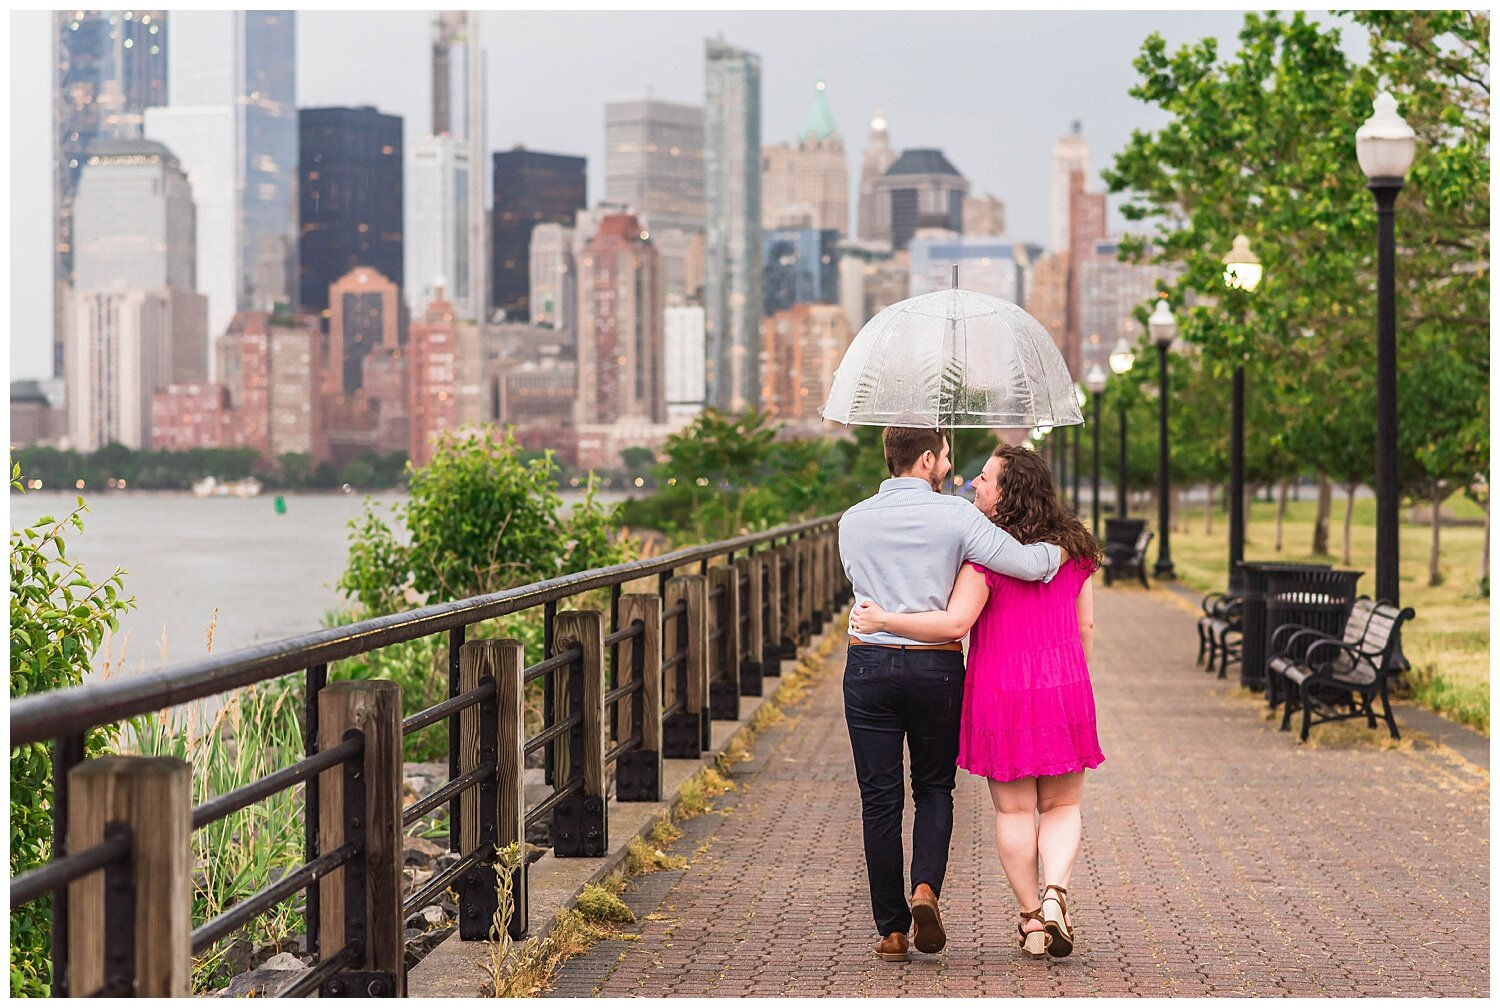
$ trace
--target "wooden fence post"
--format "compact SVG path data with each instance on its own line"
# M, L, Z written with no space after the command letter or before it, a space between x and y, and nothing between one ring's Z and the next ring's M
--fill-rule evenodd
M660 801L662 761L662 598L653 594L627 594L620 597L619 620L621 630L637 621L643 625L642 634L630 642L628 666L632 680L642 684L629 702L628 735L640 737L640 747L621 754L616 766L616 796L619 801Z
M325 751L342 743L347 732L361 732L364 740L362 756L342 766L324 771L319 782L320 853L333 852L348 840L363 841L364 854L320 880L320 946L325 957L335 954L351 941L363 941L363 955L351 965L352 972L388 974L392 994L405 997L402 876L404 853L402 838L402 706L400 685L389 681L337 681L319 691L319 751ZM335 977L324 985L342 983Z
M746 639L741 642L740 693L744 696L761 696L763 692L763 671L765 636L763 625L764 618L763 605L764 596L763 563L760 554L737 558L734 563L737 574L745 578L745 592L739 603L747 616Z
M511 938L521 939L529 930L528 868L529 860L525 855L524 747L526 742L524 683L524 646L516 639L474 641L481 676L492 675L496 683L496 739L497 767L495 796L496 812L496 847L502 849L518 843L522 854L520 865L511 875L512 914L508 927ZM486 920L485 938L493 921ZM492 885L498 880L491 878L488 883Z
M555 857L604 856L608 851L607 810L604 759L607 726L604 707L605 682L603 613L591 610L559 612L555 618L554 653L561 653L576 645L582 648L581 658L556 680L565 685L556 708L562 718L577 712L581 721L565 737L571 776L558 776L560 786L568 786L581 777L581 792L560 802L553 814L553 850Z
M480 784L459 795L460 851L465 853L486 845L492 853L465 874L460 892L459 930L462 941L488 939L498 905L493 853L523 836L518 822L504 823L522 813L520 801L506 802L501 787L508 772L519 780L523 740L519 719L521 707L518 697L506 697L500 669L507 660L521 670L521 645L515 641L477 640L464 643L460 651L460 692L468 693L487 681L494 683L496 692L489 700L460 712L460 749L458 771L463 775L489 762L495 771ZM512 879L513 919L520 915L521 904L515 901L516 885ZM513 728L508 734L502 727L508 720ZM501 842L502 832L509 838Z
M801 606L800 591L800 549L797 541L790 541L783 547L786 565L782 583L783 604L782 659L795 660L800 645L799 622Z
M740 674L739 629L739 568L730 565L713 568L710 572L710 590L723 589L711 607L715 631L718 635L710 652L712 659L712 678L710 684L710 710L712 719L735 721L739 720Z
M797 640L799 647L806 645L811 639L815 588L813 559L810 539L805 536L797 541L797 550L799 570L798 587Z
M191 767L185 761L164 757L104 757L77 764L68 774L67 842L69 851L77 853L106 840L106 829L129 829L131 849L127 866L94 872L68 885L69 990L76 996L86 996L106 986L122 996L185 997L192 995L191 929L193 857L191 851Z
M681 601L686 602L686 613L678 624L678 647L685 648L685 658L676 668L675 683L678 689L671 702L675 705L680 698L684 710L666 720L664 727L666 757L696 759L708 745L711 725L708 712L707 613L707 580L702 574L673 577L667 584L667 603L669 609Z
M813 592L811 625L813 634L820 634L828 618L828 607L826 602L827 580L827 534L819 533L812 538L809 547L813 560L812 568L814 588Z

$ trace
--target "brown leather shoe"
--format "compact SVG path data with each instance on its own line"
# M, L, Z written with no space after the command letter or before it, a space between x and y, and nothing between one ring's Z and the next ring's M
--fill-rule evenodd
M911 911L913 919L913 929L912 940L918 951L930 954L942 951L946 944L946 936L941 919L936 895L927 883L917 885L911 900Z
M910 958L907 936L900 932L893 932L887 936L875 946L875 952L878 958L884 961L901 962L907 962Z

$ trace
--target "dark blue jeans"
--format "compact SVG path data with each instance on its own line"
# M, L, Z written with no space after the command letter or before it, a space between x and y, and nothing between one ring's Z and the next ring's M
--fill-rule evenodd
M862 803L863 839L874 918L880 935L909 931L911 923L908 894L924 881L940 894L946 868L953 822L953 801L964 678L964 655L958 651L912 650L866 645L849 646L844 682L845 709ZM910 754L912 792L915 808L909 889L903 882L903 817L906 793L903 778L903 741Z

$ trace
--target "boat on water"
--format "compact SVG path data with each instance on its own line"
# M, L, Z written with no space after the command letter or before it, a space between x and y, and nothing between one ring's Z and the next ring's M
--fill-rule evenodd
M198 497L254 497L261 493L264 484L253 476L238 480L219 482L213 475L192 483L192 493Z

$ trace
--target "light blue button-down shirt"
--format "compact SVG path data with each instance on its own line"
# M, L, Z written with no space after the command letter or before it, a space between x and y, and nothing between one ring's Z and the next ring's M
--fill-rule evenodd
M963 562L973 561L995 571L1025 580L1050 581L1060 566L1060 549L1049 543L1023 545L993 523L965 498L934 492L929 483L913 476L883 480L878 493L848 509L839 522L839 546L842 564L853 588L856 603L871 599L888 612L903 613L945 610ZM881 644L911 644L924 643L885 632L855 636L863 642Z

